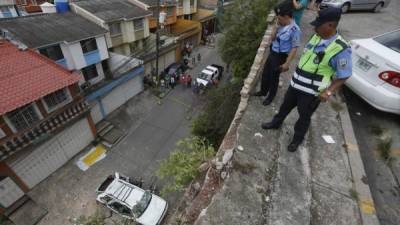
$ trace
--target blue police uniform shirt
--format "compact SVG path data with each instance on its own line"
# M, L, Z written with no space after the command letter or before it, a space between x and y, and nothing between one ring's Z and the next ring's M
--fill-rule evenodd
M331 59L329 63L336 72L335 76L337 80L338 79L344 79L350 77L352 74L352 61L351 56L352 52L350 46L349 47L338 54ZM338 35L337 33L336 35L335 35L329 39L322 39L318 45L314 48L314 52L317 53L325 50L325 49L331 42L335 40ZM310 44L307 44L306 48L311 48Z
M300 29L293 19L292 21L289 25L285 26L280 26L277 28L277 32L275 40L272 43L272 49L274 52L281 53L289 53L292 48L296 48L300 47L300 39L301 33Z

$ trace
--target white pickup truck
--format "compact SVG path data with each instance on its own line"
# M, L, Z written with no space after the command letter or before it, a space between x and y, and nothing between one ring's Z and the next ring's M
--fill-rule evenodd
M101 203L114 212L120 214L122 217L133 220L138 224L143 225L159 225L165 216L168 208L168 205L166 201L160 197L151 193L150 191L146 191L131 183L129 178L118 173L114 175L108 176L106 180L96 189L97 196L96 200Z
M217 79L218 81L222 78L223 70L224 72L224 67L214 64L211 65L208 65L207 67L203 69L196 79L196 85L201 88L204 88L212 86Z

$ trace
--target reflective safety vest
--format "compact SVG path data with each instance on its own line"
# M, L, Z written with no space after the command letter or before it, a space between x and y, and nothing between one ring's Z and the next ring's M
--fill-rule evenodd
M314 52L315 47L320 43L322 39L318 35L314 34L308 44L308 48L306 48L302 56L294 74L291 81L291 86L306 93L317 95L331 85L332 77L335 73L335 69L330 66L330 60L338 54L349 47L345 40L339 35L326 47L324 51L317 53Z

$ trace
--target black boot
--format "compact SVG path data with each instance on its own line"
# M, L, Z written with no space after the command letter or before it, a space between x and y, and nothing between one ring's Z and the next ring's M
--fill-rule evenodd
M300 145L302 141L294 140L293 139L289 145L288 144L287 150L290 152L295 152L298 148Z
M262 104L265 106L267 106L271 104L272 103L272 99L266 98L263 102Z
M264 129L268 130L269 129L276 129L280 128L281 124L271 121L273 122L263 123L262 123L261 127Z

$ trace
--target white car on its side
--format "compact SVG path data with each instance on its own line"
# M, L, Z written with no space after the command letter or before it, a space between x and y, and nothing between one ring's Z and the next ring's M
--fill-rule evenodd
M345 83L350 89L374 107L380 110L400 115L400 29L372 38L351 40L353 68L353 74Z
M160 197L151 193L150 191L146 191L129 182L130 179L119 174L120 173L116 173L108 177L99 187L96 191L97 195L96 200L101 203L114 212L125 218L132 220L141 225L159 225L165 216L168 208L168 205L166 201Z

